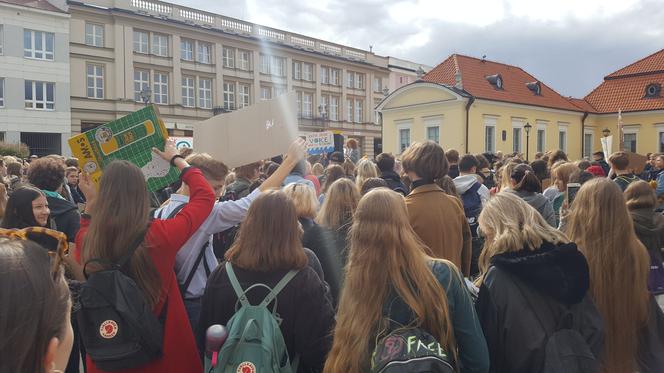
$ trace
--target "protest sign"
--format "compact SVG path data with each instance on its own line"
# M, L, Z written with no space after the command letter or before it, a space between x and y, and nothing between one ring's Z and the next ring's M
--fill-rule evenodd
M607 136L600 139L605 160L608 160L609 157L612 153L612 140L613 136Z
M311 133L306 135L307 149L309 155L315 155L332 152L335 150L334 143L334 137L333 133L329 132L321 132L317 133Z
M177 149L188 148L193 149L193 137L175 137L171 136L170 138L174 140Z
M179 172L159 156L150 150L155 147L163 150L168 134L163 122L159 120L156 108L152 104L140 110L69 139L69 144L73 155L78 158L83 171L90 173L93 181L98 184L105 166L114 160L127 160L140 168L144 175L150 191L155 191L177 180Z
M629 161L628 170L633 171L636 175L640 175L643 171L645 167L648 160L646 156L635 153L629 152L624 152L627 154Z
M297 139L297 109L295 91L274 99L260 102L237 111L218 115L194 125L194 142L196 146L196 152L209 154L214 158L222 161L230 167L237 167L279 155L285 152L293 140Z

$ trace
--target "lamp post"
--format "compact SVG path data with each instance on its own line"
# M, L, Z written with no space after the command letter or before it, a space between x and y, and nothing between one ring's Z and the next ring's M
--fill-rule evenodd
M602 130L602 133L604 137L608 137L611 133L611 131L607 128L606 128Z
M526 135L526 161L529 161L529 134L532 127L529 123L528 121L524 127L524 128Z

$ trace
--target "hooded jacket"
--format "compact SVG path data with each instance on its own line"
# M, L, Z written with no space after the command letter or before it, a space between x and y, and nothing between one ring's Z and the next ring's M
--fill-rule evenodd
M547 223L553 227L557 227L556 224L556 218L552 203L544 196L540 193L531 192L523 191L516 191L511 189L507 189L507 191L516 195L522 199L538 211L547 222Z
M47 199L51 213L51 217L55 222L57 230L66 234L69 242L73 243L80 228L80 214L76 205L69 201L63 198L47 196Z
M595 355L599 360L604 347L604 336L601 316L592 301L589 292L589 269L585 258L574 243L556 245L545 243L536 250L524 249L520 251L495 255L491 259L491 266L482 283L476 308L486 338L491 360L491 372L509 373L514 372L533 373L540 372L543 367L545 345L548 338L545 328L549 330L555 330L560 317L566 308L573 314L573 329L579 332Z
M664 215L656 212L653 209L646 208L640 209L631 210L630 213L633 221L636 234L639 239L649 251L658 252L661 256L664 243Z
M403 184L400 178L395 171L387 171L385 172L381 172L380 178L386 181L388 187L394 191L399 193L405 196L408 195L409 191L407 187Z
M476 174L470 174L468 175L464 175L454 178L454 182L457 192L460 196L470 189L476 183L480 183ZM489 199L490 193L487 187L482 184L478 190L483 206Z

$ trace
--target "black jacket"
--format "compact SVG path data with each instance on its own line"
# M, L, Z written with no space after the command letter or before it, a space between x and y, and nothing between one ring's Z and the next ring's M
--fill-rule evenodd
M318 258L324 274L324 279L329 285L333 305L338 304L339 294L341 289L344 276L343 268L344 266L341 254L337 249L334 232L318 225L311 219L300 218L299 220L304 230L302 241L304 247L310 249Z
M80 214L76 205L69 201L61 198L51 197L47 197L47 199L51 213L50 217L55 221L56 227L57 230L66 234L69 242L74 242L77 233L78 233L80 226Z
M409 191L407 187L403 184L399 176L393 171L389 171L385 172L382 172L380 177L387 182L389 188L405 196L408 195Z
M327 288L310 264L302 269L277 296L277 312L282 321L280 326L291 361L298 354L300 358L298 372L318 372L322 371L326 356L330 349L332 341L331 334L334 324L334 310L328 299ZM203 298L199 324L197 330L197 339L200 346L204 346L205 334L208 327L214 324L226 325L235 312L237 297L228 278L224 264L221 264L209 277ZM234 266L234 271L243 289L260 282L273 288L288 271L258 272L250 271ZM251 304L259 304L268 293L267 289L260 287L248 291L248 299Z
M600 359L604 346L604 336L601 316L591 300L588 292L589 282L589 270L586 260L573 243L555 246L546 242L536 251L526 250L496 255L491 259L491 266L482 284L476 306L479 318L485 335L491 358L491 372L510 373L537 373L543 368L544 347L548 338L545 329L554 330L560 315L568 307L573 314L574 328L584 337L594 354Z
M636 234L639 239L650 252L657 253L661 256L662 252L661 251L664 246L664 215L656 212L652 209L645 208L632 210L630 212L633 221Z

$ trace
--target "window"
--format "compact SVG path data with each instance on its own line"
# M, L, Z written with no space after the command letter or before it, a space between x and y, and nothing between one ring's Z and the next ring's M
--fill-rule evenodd
M313 95L309 93L303 93L302 98L303 96L302 105L302 116L305 118L312 118L313 116Z
M37 110L53 110L54 108L55 83L47 82L25 80L25 108Z
M357 123L362 123L363 121L363 103L364 101L359 99L355 99L354 103L355 115L355 120L353 120Z
M567 144L567 134L566 130L560 130L559 133L559 149L562 150L566 152Z
M631 152L636 153L637 149L637 133L624 133L624 151L628 151Z
M199 107L203 108L208 109L212 108L212 79L199 78Z
M150 85L150 81L149 77L150 75L149 71L145 70L134 70L134 100L138 102L142 102L141 91L148 90Z
M281 57L272 56L271 59L271 67L270 67L272 75L281 76L281 77L286 76L285 70L286 60L285 58Z
M5 79L4 78L0 78L0 107L4 107L5 104L4 99L4 83Z
M327 111L329 120L338 121L339 103L339 97L337 96L330 96L329 108Z
M660 153L664 153L664 132L661 132L661 129L659 133L658 132L659 140L659 151Z
M323 108L322 109L321 117L326 117L328 113L327 113L329 106L329 96L323 95L320 98L320 103L319 108Z
M329 68L324 66L321 66L320 69L320 78L321 84L330 84Z
M260 91L260 96L261 100L268 100L272 98L272 89L271 87L267 87L261 86Z
M353 100L351 99L347 99L346 102L346 107L347 111L346 120L349 122L353 122L353 113L354 115L353 106Z
M181 39L181 58L182 60L193 61L194 51L194 42L190 40L185 39Z
M133 51L138 53L149 54L149 35L147 32L139 31L134 31L133 36Z
M545 129L539 128L537 130L537 152L545 152L546 142L546 135Z
M355 86L355 73L348 71L347 74L347 82L346 87L349 88L354 88Z
M103 38L104 34L104 26L96 24L86 23L85 26L85 44L88 45L98 47L104 47L104 42Z
M260 73L265 74L270 74L270 55L260 54Z
M485 135L485 152L494 153L496 152L496 130L497 118L493 117L484 117Z
M195 107L195 78L188 76L182 76L182 105L186 107Z
M212 45L208 43L205 43L199 42L197 46L197 59L198 63L211 64L212 49Z
M95 99L104 99L104 87L103 66L94 64L87 64L87 97Z
M239 89L239 100L238 107L241 108L246 107L250 105L250 86L245 84L240 84Z
M409 147L410 143L410 128L400 128L398 134L399 132L399 152L402 153Z
M338 69L332 68L331 67L329 71L330 73L330 78L329 83L330 85L339 86L340 84L340 79L341 71Z
M30 30L25 29L24 32L24 57L45 60L54 60L54 33Z
M583 156L586 157L590 158L593 152L593 133L591 132L587 132L585 133L584 134L584 143Z
M660 97L661 89L661 85L657 83L650 83L646 88L646 90L645 97L650 98L655 98Z
M293 64L293 79L296 80L301 80L302 78L302 64L303 63L294 61Z
M226 110L235 110L235 82L224 82L223 87L223 105Z
M168 74L166 73L155 72L154 75L153 89L153 93L154 103L159 104L168 105Z
M363 90L364 88L364 74L356 73L355 78L355 88Z
M303 63L302 66L302 79L306 81L313 81L313 64L307 63Z
M513 152L520 153L522 153L522 128L513 128Z
M436 126L432 127L427 127L427 140L430 140L439 143L439 134L440 128L439 126Z
M251 52L246 50L238 50L238 68L241 70L247 71L251 70Z
M168 36L160 34L152 34L152 49L151 47L152 54L159 56L168 57Z
M223 67L228 68L235 68L235 49L231 48L224 47L222 52L223 54Z
M382 92L382 79L379 77L374 77L373 86L373 91L376 92Z

